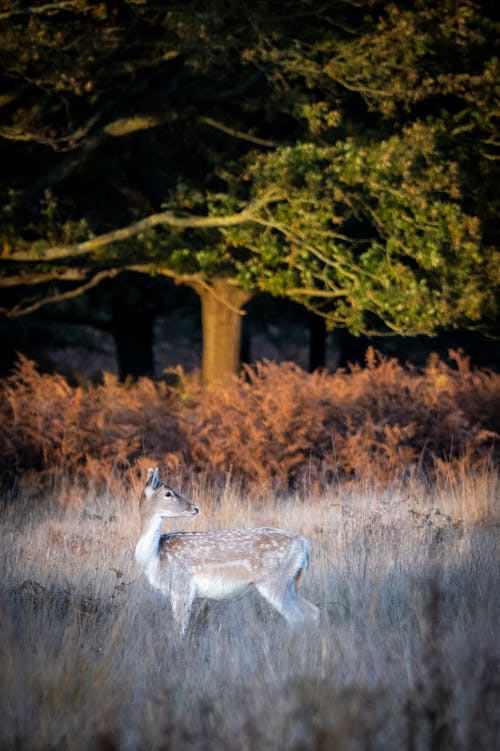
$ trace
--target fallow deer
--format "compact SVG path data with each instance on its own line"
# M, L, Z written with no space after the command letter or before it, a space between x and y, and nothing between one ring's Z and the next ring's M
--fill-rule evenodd
M200 511L195 504L159 480L158 468L148 470L147 480L140 498L141 534L135 550L135 559L144 572L151 585L169 597L175 622L179 631L185 633L194 598L221 600L236 597L251 585L292 625L306 622L317 623L319 616L318 608L297 593L297 587L302 573L309 563L309 545L306 539L290 532L268 527L207 532L173 532L162 534L163 518L192 517Z

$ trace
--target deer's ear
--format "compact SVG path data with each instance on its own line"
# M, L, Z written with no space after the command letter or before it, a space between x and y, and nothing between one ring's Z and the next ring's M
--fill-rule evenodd
M146 482L146 487L150 487L151 489L155 489L158 485L158 479L159 471L157 466L155 469L149 468L148 470Z
M158 468L153 469L149 467L146 482L144 490L147 496L150 496L154 490L158 487L159 483L158 478L159 471Z

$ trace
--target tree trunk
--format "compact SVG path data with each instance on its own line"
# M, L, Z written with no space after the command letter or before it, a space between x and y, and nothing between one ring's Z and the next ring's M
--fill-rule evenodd
M193 288L199 294L201 301L203 344L202 367L202 377L204 386L226 379L229 374L238 375L240 371L241 359L242 324L243 306L252 298L252 293L241 289L223 280L218 279L213 281L209 285L193 284Z
M124 305L114 306L112 322L110 328L115 343L118 365L119 377L122 381L129 377L136 379L142 376L152 377L154 372L153 347L153 331L154 315L150 312L145 313L138 311L137 307L131 307Z

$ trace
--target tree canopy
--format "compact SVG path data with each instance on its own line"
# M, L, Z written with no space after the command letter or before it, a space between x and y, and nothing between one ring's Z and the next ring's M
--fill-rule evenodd
M440 326L494 326L497 319L500 268L496 230L498 163L498 32L491 3L466 0L436 4L428 0L390 3L344 0L334 4L294 0L282 3L170 2L139 0L32 2L18 1L0 3L0 131L2 238L0 277L5 315L20 315L50 301L75 295L126 269L162 274L215 291L215 281L292 298L357 333L380 330L431 334Z

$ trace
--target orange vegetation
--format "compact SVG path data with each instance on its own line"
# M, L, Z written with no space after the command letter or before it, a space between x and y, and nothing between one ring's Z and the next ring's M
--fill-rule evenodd
M21 356L14 374L0 383L0 466L4 488L14 488L19 478L40 489L56 485L59 489L79 484L96 488L134 478L146 459L182 473L205 473L223 477L229 472L246 486L259 492L271 487L280 491L305 481L309 487L318 488L331 480L360 479L380 484L421 471L433 475L454 466L469 469L488 462L498 452L500 416L500 375L489 371L472 369L466 356L451 352L452 366L434 360L424 371L406 367L369 349L365 368L308 374L292 363L262 363L246 369L246 378L207 390L185 383L176 387L142 378L135 384L122 384L108 374L101 385L70 386L62 376L40 374L33 363Z

